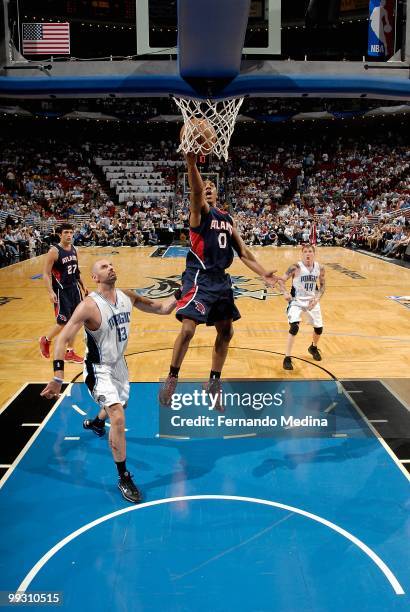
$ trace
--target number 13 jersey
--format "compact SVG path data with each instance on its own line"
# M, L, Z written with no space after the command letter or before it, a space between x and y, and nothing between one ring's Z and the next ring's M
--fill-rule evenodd
M101 325L97 330L93 331L85 327L85 338L87 350L86 359L87 363L106 365L113 365L123 358L128 342L130 323L132 304L131 300L123 291L116 289L116 303L113 304L100 294L96 292L92 292L89 296L96 302L101 314Z

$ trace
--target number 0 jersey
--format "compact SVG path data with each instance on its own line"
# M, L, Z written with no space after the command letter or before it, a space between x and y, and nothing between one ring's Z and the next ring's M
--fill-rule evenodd
M52 277L52 282L53 290L62 289L74 286L77 284L79 273L77 252L74 246L67 250L58 244L54 245L58 252L58 258L54 263L51 271Z
M222 271L228 268L232 263L234 255L233 250L235 242L232 235L233 227L233 220L231 216L215 207L210 207L209 213L201 214L201 221L199 226L194 228L190 227L190 236L191 248L187 255L186 262L186 267L192 269Z
M299 270L299 274L293 278L291 293L292 297L298 301L307 301L316 297L317 284L320 274L320 264L317 262L314 263L312 270L310 270L304 265L302 261L298 261Z
M130 323L132 304L131 300L123 291L116 289L116 303L112 304L104 297L100 294L96 292L92 292L89 296L96 302L101 314L101 325L97 330L93 331L85 327L85 339L87 351L85 360L89 363L108 365L113 365L123 358L128 342Z

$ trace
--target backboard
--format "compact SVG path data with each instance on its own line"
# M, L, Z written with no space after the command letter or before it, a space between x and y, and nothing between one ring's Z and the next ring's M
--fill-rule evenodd
M177 0L170 1L165 4L160 0L137 0L136 9L137 55L170 55L177 53ZM250 11L243 55L253 55L273 56L281 54L281 0L251 0Z

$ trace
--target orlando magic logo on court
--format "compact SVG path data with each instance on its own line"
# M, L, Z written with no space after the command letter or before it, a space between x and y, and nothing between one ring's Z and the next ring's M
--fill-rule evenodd
M246 297L258 300L265 300L272 297L276 297L281 294L275 290L267 289L259 278L250 278L240 275L231 275L233 293L235 299L243 297ZM154 277L150 277L157 282L150 286L136 290L138 294L154 299L158 299L171 296L179 288L181 281L181 275L173 275L165 278Z

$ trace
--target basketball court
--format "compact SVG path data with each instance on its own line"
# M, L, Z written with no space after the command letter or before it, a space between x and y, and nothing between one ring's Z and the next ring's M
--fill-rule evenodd
M67 363L65 384L58 401L41 399L40 393L52 375L52 363L40 358L38 340L54 317L42 279L42 256L0 270L0 511L2 516L0 605L12 605L9 595L19 591L19 604L58 605L67 610L272 611L402 611L410 609L409 545L410 413L410 341L409 308L410 268L341 247L318 247L317 259L326 271L326 292L322 301L324 331L320 344L324 360L315 362L308 353L312 329L303 323L294 345L294 371L285 371L282 366L288 330L285 298L268 287L236 258L230 270L237 305L241 313L223 372L224 414L212 409L200 393L209 374L215 329L199 326L183 364L174 404L169 409L158 406L158 387L168 373L174 341L181 327L174 315L159 318L135 310L126 357L132 389L126 414L127 464L143 494L143 502L132 506L121 498L108 441L82 429L83 418L96 416L96 408L82 380L82 367ZM259 49L245 44L250 6L249 0L178 2L178 46L160 49L150 37L150 1L137 2L137 59L60 63L26 67L17 56L10 60L6 37L0 44L0 59L12 63L0 76L1 97L174 96L185 119L181 148L207 154L210 148L222 159L229 155L229 140L243 96L302 96L410 98L407 73L375 65L370 71L360 62L285 62L278 60L281 38L280 1L265 2L266 40ZM96 259L107 258L116 268L119 286L155 299L170 297L180 283L185 264L186 246L78 248L82 276L90 290L95 288L89 274ZM254 247L253 251L265 268L282 274L302 257L298 247ZM84 354L83 340L78 336L75 349Z
M404 294L410 280L410 270L341 248L318 248L318 260L326 266L327 290L324 300L323 361L318 364L307 354L311 329L303 325L295 346L295 371L286 373L281 367L287 331L284 300L236 260L231 269L241 315L227 361L225 391L279 393L285 409L332 419L320 434L295 428L198 427L190 429L170 426L172 409L159 408L157 398L159 380L166 377L173 341L180 327L174 316L156 317L135 311L127 359L133 383L127 417L128 464L143 492L144 503L134 507L121 500L106 439L99 439L81 428L84 415L94 416L95 408L76 365L67 366L67 381L72 380L57 403L41 399L38 395L51 374L50 364L39 357L37 339L52 315L41 279L41 258L33 259L0 271L2 320L2 442L0 502L4 519L1 589L62 592L65 608L99 606L105 609L146 609L272 609L272 602L282 610L345 610L347 606L376 610L405 610L408 606L408 547L406 542L410 448L407 373L409 365L408 309L390 296ZM84 277L95 258L108 257L118 270L118 286L160 298L172 293L184 266L184 248L171 246L162 257L153 257L155 248L79 249ZM191 392L207 379L214 330L199 328L180 376L180 393ZM298 248L255 248L262 264L284 270L298 257ZM244 416L235 406L226 412L226 417ZM187 410L175 414L194 416ZM270 408L257 415L273 414Z

